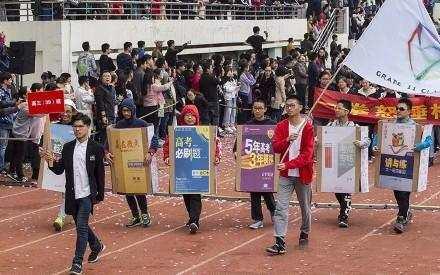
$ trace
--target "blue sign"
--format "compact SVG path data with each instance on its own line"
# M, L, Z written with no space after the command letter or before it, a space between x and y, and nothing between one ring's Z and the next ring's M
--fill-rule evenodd
M197 194L210 192L210 168L212 160L210 158L211 151L210 144L210 130L209 126L179 126L174 129L174 140L172 141L174 146L174 175L175 193Z

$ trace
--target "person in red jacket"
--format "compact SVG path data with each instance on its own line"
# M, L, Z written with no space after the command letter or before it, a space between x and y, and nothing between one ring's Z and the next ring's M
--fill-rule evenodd
M291 96L287 98L285 106L288 117L277 124L274 133L272 144L274 152L283 155L288 151L284 158L282 158L277 168L280 170L280 177L276 208L274 218L274 229L275 243L273 246L266 248L266 251L276 255L285 253L286 249L285 238L288 226L288 218L289 204L292 193L295 189L300 206L302 217L302 224L300 230L299 244L301 248L308 244L308 235L310 231L311 223L311 194L312 196L311 184L313 173L314 136L312 123L300 114L303 108L301 101L297 96Z
M198 230L200 226L199 221L202 207L201 196L200 194L184 194L183 196L185 204L189 217L189 219L185 226L189 227L190 234L195 234ZM176 124L181 125L195 126L200 125L200 118L198 110L195 105L187 105L183 107L183 108L179 117ZM166 164L169 165L169 138L166 138L163 148L163 158ZM218 165L220 163L221 155L221 146L218 138L216 138L215 161L215 165Z

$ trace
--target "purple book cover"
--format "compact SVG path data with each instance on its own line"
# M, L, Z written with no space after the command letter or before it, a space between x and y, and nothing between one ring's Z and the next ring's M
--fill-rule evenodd
M245 192L275 192L274 182L275 174L275 155L271 144L275 126L273 125L243 125L241 145L241 171L240 175L241 179L240 186L240 191Z

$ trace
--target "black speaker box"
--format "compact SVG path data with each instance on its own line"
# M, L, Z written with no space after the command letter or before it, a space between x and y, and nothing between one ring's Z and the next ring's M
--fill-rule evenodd
M36 41L18 41L14 42L10 42L10 55L11 59L9 72L21 75L30 74L35 73L35 65L36 45Z

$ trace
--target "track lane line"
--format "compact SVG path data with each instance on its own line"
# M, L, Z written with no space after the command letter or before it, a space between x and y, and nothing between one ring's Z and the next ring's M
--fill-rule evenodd
M133 243L124 247L105 253L101 256L100 255L100 259L107 256L124 251L130 248L138 245L148 241L154 239L158 238L167 234L178 230L186 227L186 225L182 225L157 234L153 235L149 237ZM200 218L200 220L204 220L208 218L219 214L227 211L235 209L243 205L245 203L241 203L241 204L225 209L216 212ZM69 267L65 269L64 270L53 273L52 274L56 275L63 274L69 271L71 267Z
M76 230L75 227L64 231L49 235L33 241L29 242L10 248L0 251L0 254L5 253L34 244L57 236L62 235L68 232L70 232ZM129 210L118 213L89 223L89 225L100 223L102 222L118 216L126 214L130 212L130 210ZM152 206L160 203L169 201L173 199L174 198L170 198L168 199L150 204L149 206Z

